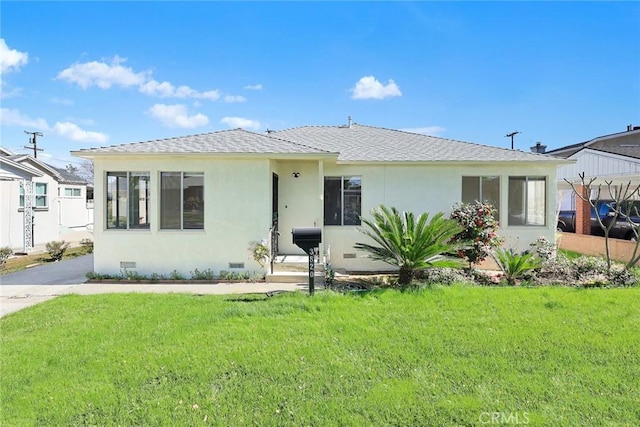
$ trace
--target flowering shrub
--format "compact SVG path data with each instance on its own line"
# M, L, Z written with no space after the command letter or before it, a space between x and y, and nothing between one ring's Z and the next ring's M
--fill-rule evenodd
M530 247L537 253L538 257L542 260L544 264L548 264L552 262L556 257L556 245L552 243L547 239L543 235L534 242L530 244Z
M499 225L494 216L495 212L495 208L489 203L477 202L471 203L461 203L454 205L452 209L451 218L457 221L459 225L463 227L462 231L454 236L452 240L459 243L467 242L470 246L457 252L460 257L466 259L470 268L486 259L492 249L500 246L502 239L498 237L496 231Z

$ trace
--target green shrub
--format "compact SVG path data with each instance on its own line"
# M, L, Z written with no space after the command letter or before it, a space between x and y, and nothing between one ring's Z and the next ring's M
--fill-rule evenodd
M8 246L0 248L0 270L4 268L6 262L13 253L13 250L9 247Z
M153 272L150 276L150 281L156 283L162 280L166 280L166 276L162 274L154 273Z
M452 268L444 268L434 267L419 271L416 275L416 279L427 284L434 284L451 285L457 283L464 283L469 282L469 279L463 275L460 271Z
M534 242L530 244L531 248L535 251L544 264L548 264L552 262L556 257L557 248L556 245L550 242L543 236L539 238Z
M191 272L191 279L196 280L211 280L215 277L213 272L211 269L207 269L203 271L200 271L196 268L195 270Z
M66 250L70 244L63 240L61 241L53 241L46 243L46 250L49 255L53 261L58 261L62 259Z
M94 248L94 244L92 240L85 238L80 241L80 245L83 249L84 252L88 254L93 253Z
M602 258L587 256L580 256L582 257L575 258L569 261L571 267L574 274L575 279L582 279L586 277L598 275L607 275L608 271L608 266L606 260Z
M87 273L86 274L87 279L94 280L103 280L112 279L112 276L111 276L107 274L103 274L97 273L92 271Z
M333 268L330 263L327 262L325 265L325 285L330 286L334 283L335 277L335 272Z
M261 267L264 267L264 263L269 260L270 256L270 250L265 241L259 242L255 241L250 243L249 249L252 255L253 259L259 263Z
M138 282L139 281L146 280L147 278L146 276L141 274L136 271L130 271L125 268L123 269L122 270L121 275L124 280L130 281L134 281Z
M174 280L184 280L186 279L184 275L183 275L179 272L177 270L173 270L169 275L169 279Z

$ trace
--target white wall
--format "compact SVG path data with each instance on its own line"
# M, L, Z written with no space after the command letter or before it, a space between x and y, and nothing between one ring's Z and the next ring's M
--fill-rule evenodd
M420 214L427 211L432 215L443 211L447 217L451 212L452 206L461 200L461 176L501 176L500 235L505 238L505 245L522 250L529 248L529 244L542 236L554 242L556 221L555 214L556 187L555 166L527 165L520 164L511 166L481 165L448 165L436 166L414 165L380 165L376 166L348 165L324 165L325 176L356 175L362 176L362 215L367 216L371 209L381 204ZM507 226L508 176L545 176L547 180L547 211L546 226ZM363 241L364 236L358 231L358 227L324 226L324 245L330 244L331 262L334 267L350 270L389 269L383 262L373 265L364 253L357 252L352 248L356 242ZM343 258L355 254L356 258Z
M279 175L279 230L280 234L278 244L280 254L304 254L303 250L293 244L291 229L298 227L322 227L322 216L323 209L320 188L319 166L317 161L306 162L302 161L281 161L272 163L273 171ZM293 175L294 171L300 174L296 179Z
M598 183L608 180L617 183L626 183L631 181L636 185L640 184L640 160L609 153L592 151L587 149L579 152L569 157L570 160L576 160L576 162L569 165L564 165L558 168L558 182L563 183L565 178L570 181L576 183L580 181L579 174L584 172L586 179L595 178L599 178Z
M94 268L97 273L116 274L121 271L121 262L136 263L136 271L142 274L167 274L176 270L188 277L194 269L203 270L212 269L216 275L222 270L230 270L228 263L244 263L246 271L260 271L264 270L253 260L248 248L251 241L266 239L271 225L271 173L268 160L237 159L194 157L145 156L135 159L95 159L95 223L94 228L95 244ZM151 182L150 230L105 230L105 180L107 171L125 171L150 172ZM160 191L159 184L159 174L164 171L204 172L204 187L205 221L204 230L159 230Z
M419 214L443 212L448 216L453 205L461 200L461 176L501 176L500 235L506 239L506 245L522 250L528 248L530 243L543 236L553 241L555 237L556 166L538 164L486 165L429 165L399 164L377 165L340 165L327 161L266 160L245 158L141 156L130 160L114 159L97 159L95 163L95 272L113 274L120 272L121 262L133 262L141 274L167 274L176 269L186 275L195 269L229 270L228 262L245 262L245 270L258 271L263 269L251 258L248 248L250 242L266 239L271 225L272 173L279 175L280 253L303 253L292 243L291 228L319 226L323 229L323 248L331 247L331 262L334 267L350 270L382 270L390 267L381 263L375 264L353 249L354 244L365 239L356 226L323 226L322 176L344 176L357 175L362 177L362 213L366 216L374 207L383 204ZM105 171L149 171L151 178L151 228L147 230L105 230ZM161 171L205 172L205 230L159 230L159 175ZM546 226L507 226L508 176L546 176L548 189ZM292 176L292 172L300 172L298 179Z

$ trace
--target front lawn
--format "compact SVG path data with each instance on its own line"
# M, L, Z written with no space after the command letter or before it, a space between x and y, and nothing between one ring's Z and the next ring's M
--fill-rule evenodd
M491 425L494 421L535 425L640 425L640 289L492 288L457 286L430 288L416 292L381 291L354 295L320 292L315 297L293 294L218 297L214 296L121 294L61 297L0 319L0 416L3 425L369 425Z

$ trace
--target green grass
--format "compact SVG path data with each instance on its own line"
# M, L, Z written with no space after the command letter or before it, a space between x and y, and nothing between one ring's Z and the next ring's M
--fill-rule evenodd
M639 425L640 417L640 289L489 288L455 286L437 287L414 293L383 291L351 295L319 293L313 298L299 294L284 294L268 299L258 296L217 297L213 296L122 294L60 297L0 319L0 417L3 425L297 425L484 425L498 412L498 420L543 425Z

